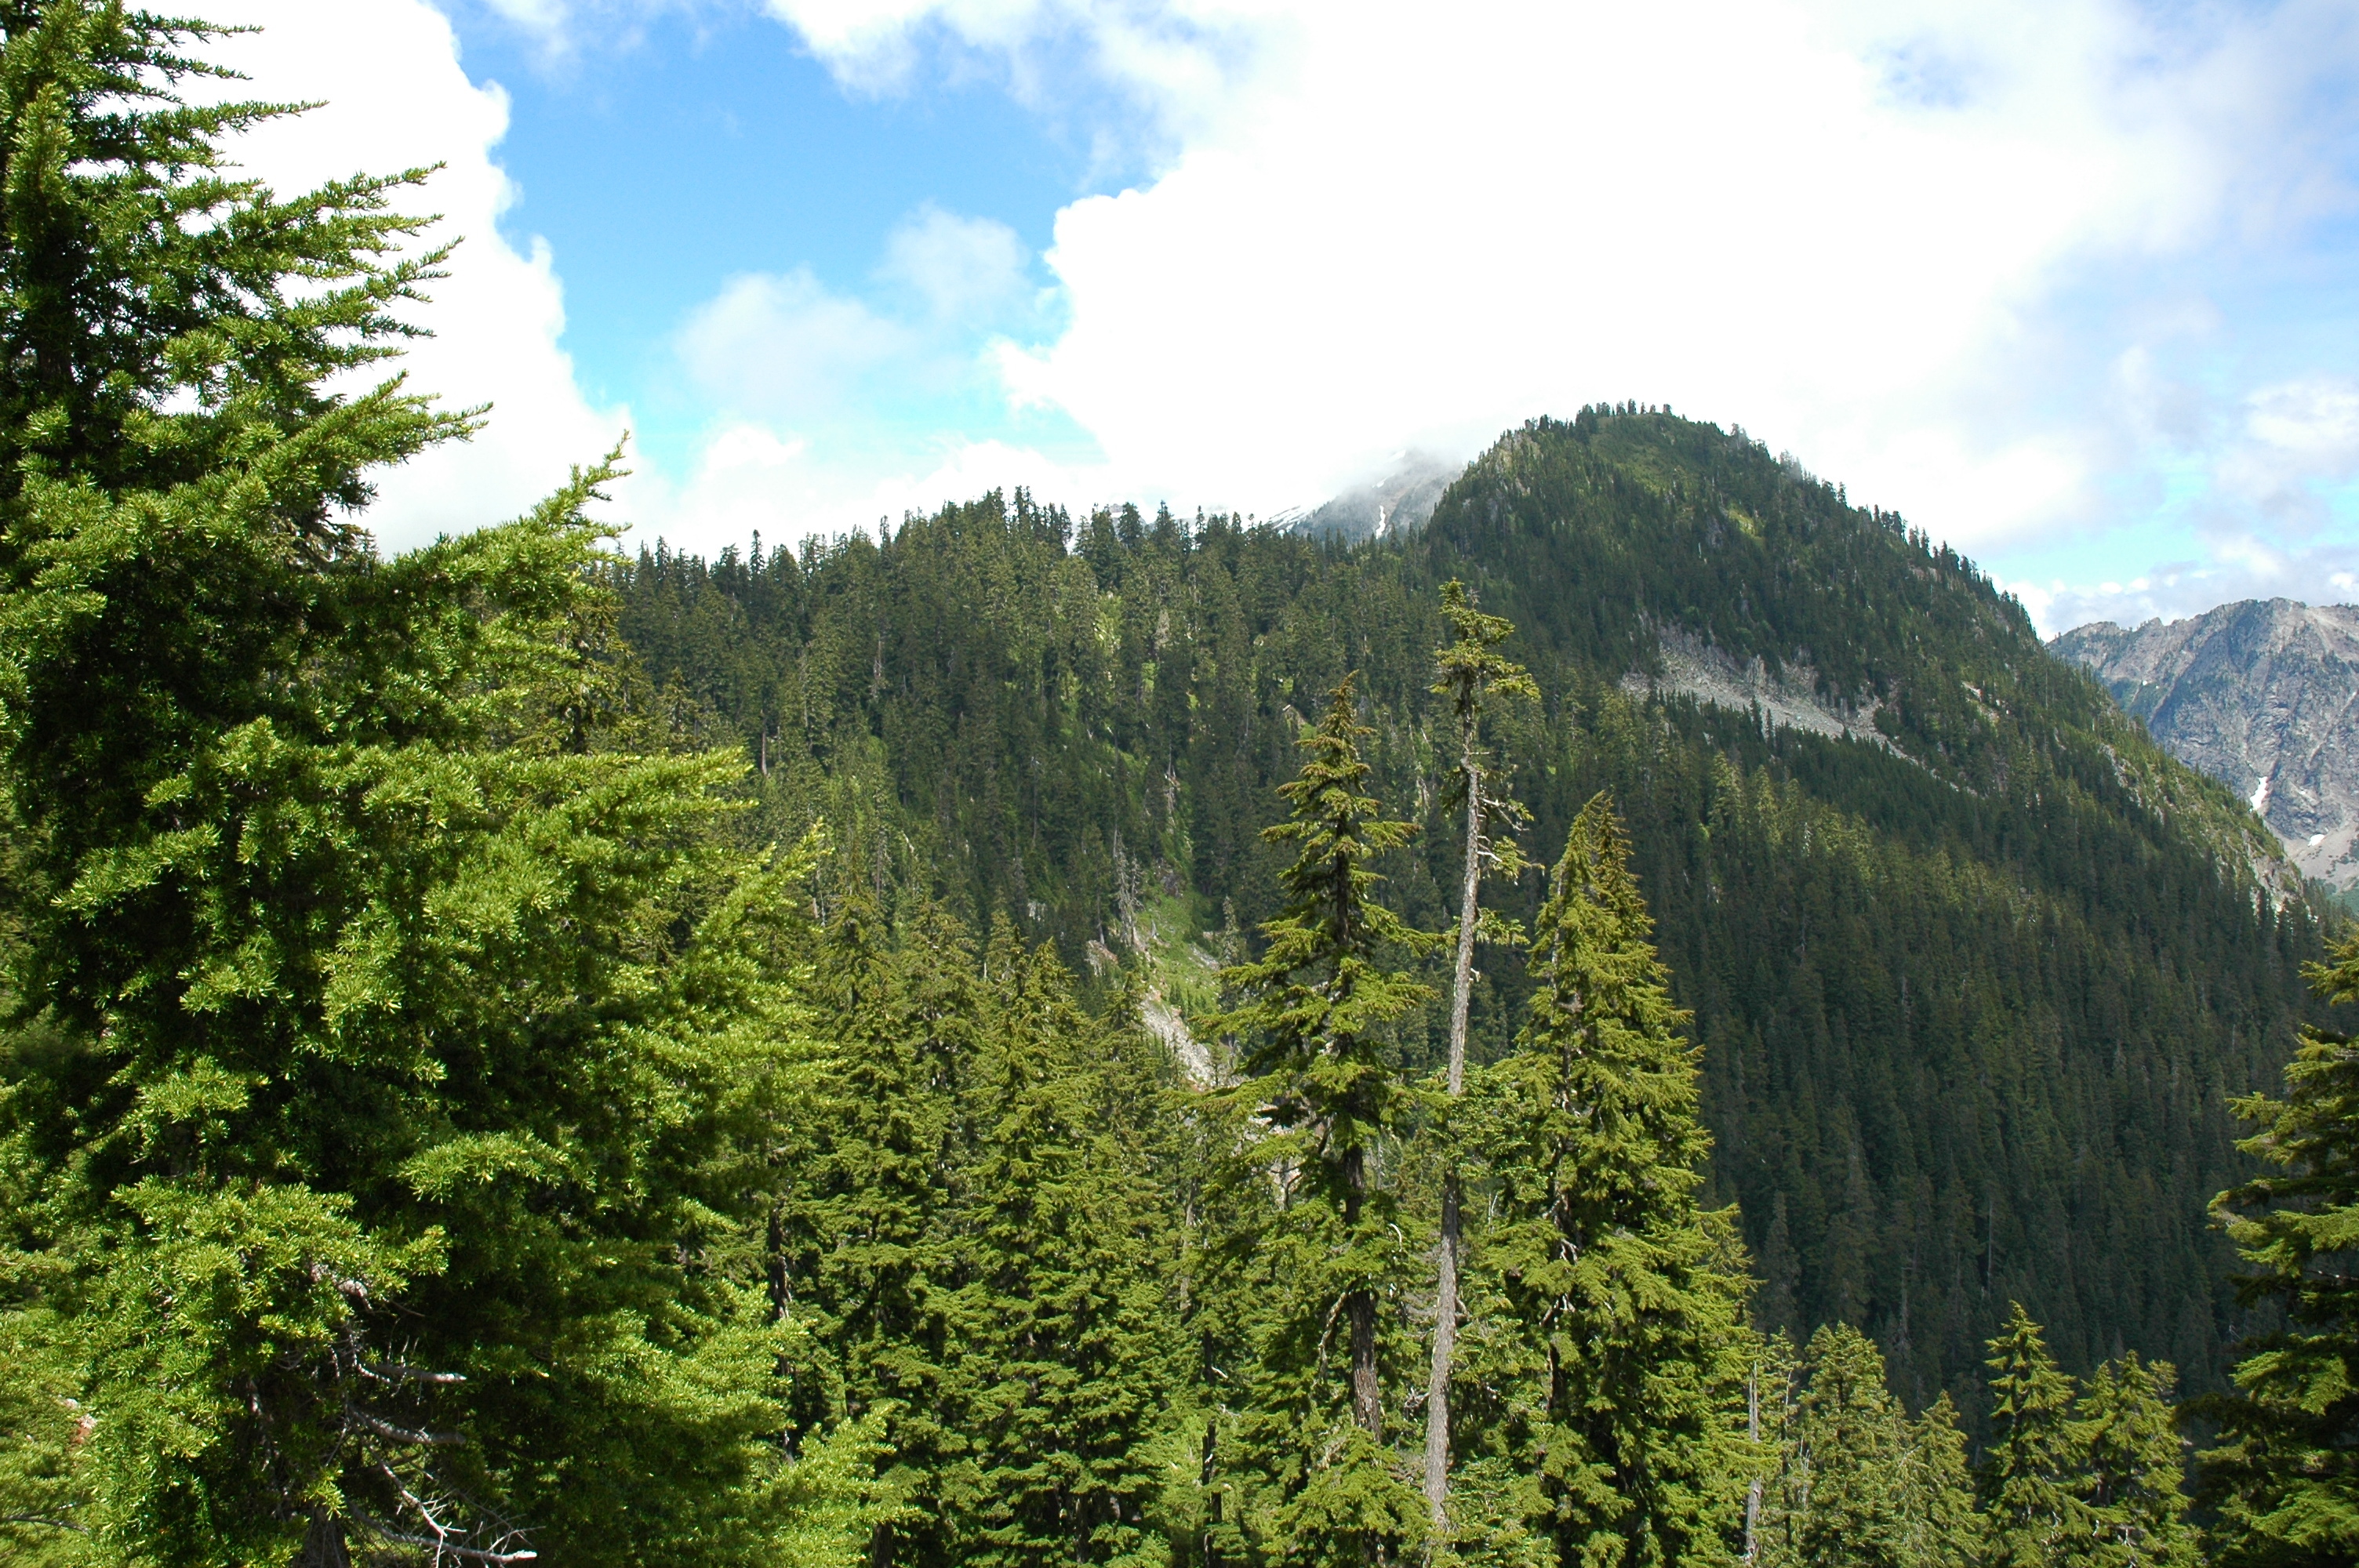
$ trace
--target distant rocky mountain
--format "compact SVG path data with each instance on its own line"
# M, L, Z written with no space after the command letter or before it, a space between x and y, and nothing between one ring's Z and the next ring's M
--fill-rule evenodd
M2359 606L2310 606L2278 599L2234 602L2174 623L2153 620L2131 631L2105 622L2077 628L2049 642L2050 652L2089 668L2170 753L2244 794L2284 843L2299 869L2346 892L2359 887Z
M1420 528L1430 517L1447 488L1465 471L1466 464L1411 452L1382 481L1348 491L1307 512L1277 520L1295 532L1357 540Z

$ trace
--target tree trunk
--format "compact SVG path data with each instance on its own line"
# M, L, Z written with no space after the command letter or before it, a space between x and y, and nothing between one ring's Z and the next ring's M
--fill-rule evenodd
M1362 1285L1346 1293L1344 1306L1350 1335L1352 1394L1354 1420L1380 1442L1383 1436L1383 1410L1375 1352L1375 1301L1374 1292ZM1365 1192L1366 1173L1364 1151L1355 1147L1346 1152L1343 1162L1346 1185L1345 1232L1355 1238Z
M1425 1490L1436 1543L1446 1536L1448 1521L1449 1390L1459 1305L1459 1268L1462 1241L1461 1184L1454 1156L1444 1170L1435 1325L1427 1406ZM1462 762L1467 795L1462 906L1455 960L1447 1071L1447 1090L1452 1099L1462 1095L1480 882L1483 815L1481 769L1474 757L1472 725L1462 729Z
M1757 1474L1749 1484L1745 1504L1743 1562L1750 1568L1757 1560L1757 1530L1764 1487L1762 1479ZM1757 1360L1749 1373L1747 1380L1748 1437L1757 1446L1760 1437L1759 1403L1759 1366Z
M344 1532L341 1523L323 1513L314 1513L295 1561L295 1568L351 1568L351 1560Z

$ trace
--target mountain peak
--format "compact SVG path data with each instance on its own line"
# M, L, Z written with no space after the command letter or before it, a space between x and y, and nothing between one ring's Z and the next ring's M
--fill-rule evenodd
M2359 887L2359 607L2273 600L2235 601L2179 622L2150 621L2132 631L2104 622L2074 629L2048 644L2057 655L2087 667L2169 752L2234 789L2262 816L2301 871L2346 892Z
M1465 471L1466 464L1412 450L1402 455L1384 479L1343 492L1311 510L1277 520L1294 532L1354 541L1422 528L1451 484Z

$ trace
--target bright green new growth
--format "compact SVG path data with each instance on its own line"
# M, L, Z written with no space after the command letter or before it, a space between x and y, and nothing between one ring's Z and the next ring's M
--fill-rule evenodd
M2093 1518L2094 1541L2085 1556L2108 1568L2190 1568L2201 1560L2195 1530L2187 1519L2190 1501L2182 1490L2185 1443L2179 1432L2171 1401L2176 1372L2168 1363L2146 1363L2133 1352L2100 1367L2087 1380L2076 1408L2076 1440L2085 1469L2083 1495Z
M382 210L398 179L348 181L289 200L216 175L223 138L279 110L182 107L168 95L204 30L100 3L0 8L0 651L11 1034L0 1082L10 1204L0 1236L0 1339L32 1439L0 1471L29 1549L155 1563L341 1563L348 1551L395 1550L590 1563L801 1561L864 1530L853 1454L809 1433L810 1469L786 1459L777 1369L792 1338L762 1295L752 1239L765 1154L811 1054L788 987L800 862L742 850L723 828L736 760L681 751L647 719L614 638L590 505L615 469L600 465L519 522L382 561L352 521L371 470L466 427L388 384L345 402L324 378L381 356L402 330L387 314L437 260L393 256L418 225ZM63 1449L48 1411L76 1412Z
M1788 1346L1767 1358L1774 1399L1767 1435L1776 1435L1778 1466L1765 1487L1752 1562L1765 1568L1977 1568L1982 1562L1983 1519L1975 1511L1964 1438L1946 1395L1912 1421L1886 1388L1885 1360L1874 1343L1848 1325L1828 1325L1816 1331L1799 1365L1788 1365Z
M2071 1417L2074 1386L2051 1357L2039 1330L2018 1303L2011 1303L2011 1314L2001 1334L1990 1342L1993 1440L1983 1467L1982 1487L1992 1533L1993 1568L2044 1568L2094 1536L2094 1521L2081 1493L2082 1475Z
M1533 930L1528 964L1537 985L1514 1054L1480 1074L1473 1092L1494 1196L1479 1263L1508 1326L1465 1375L1468 1391L1511 1379L1516 1386L1495 1426L1499 1471L1513 1478L1505 1509L1550 1545L1563 1565L1719 1562L1738 1532L1754 1451L1745 1435L1744 1383L1754 1357L1741 1311L1748 1289L1730 1214L1701 1210L1696 1200L1710 1140L1697 1118L1697 1064L1650 940L1652 925L1628 869L1629 845L1603 794L1580 812Z
M2234 1374L2235 1392L2195 1401L2194 1415L2216 1423L2222 1439L2201 1462L2201 1494L2217 1510L2218 1560L2232 1565L2303 1566L2359 1560L2359 1279L2350 1261L2359 1244L2359 1040L2324 1028L2305 1027L2280 1101L2257 1094L2234 1102L2238 1114L2261 1129L2238 1146L2273 1169L2217 1198L2212 1206L2252 1271L2238 1282L2244 1303L2273 1302L2284 1313L2284 1327L2249 1339ZM2359 1001L2359 938L2353 938L2310 974L2312 986L2328 1001Z

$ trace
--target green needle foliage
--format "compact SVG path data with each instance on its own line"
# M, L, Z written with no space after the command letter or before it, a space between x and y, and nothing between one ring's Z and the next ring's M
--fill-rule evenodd
M1886 1387L1884 1360L1873 1343L1850 1325L1828 1325L1816 1331L1805 1353L1810 1369L1809 1384L1799 1401L1797 1434L1809 1499L1798 1531L1800 1561L1822 1568L1894 1568L1908 1561L1904 1544L1912 1499L1904 1492L1903 1458L1908 1443L1903 1412Z
M2176 1373L2168 1363L2146 1363L2133 1352L2098 1368L2087 1380L2075 1411L2077 1436L2086 1471L2084 1497L2093 1516L2094 1539L2081 1557L2110 1568L2190 1568L2201 1560L2195 1530L2187 1518L2190 1501L2183 1490L2185 1443L2178 1430L2171 1400Z
M1267 944L1259 959L1224 969L1221 982L1243 1000L1213 1025L1237 1039L1245 1079L1221 1098L1258 1116L1269 1130L1241 1154L1253 1166L1272 1173L1284 1195L1236 1245L1281 1258L1290 1266L1284 1306L1264 1318L1262 1422L1245 1445L1283 1499L1273 1528L1301 1561L1370 1562L1393 1558L1422 1538L1424 1507L1391 1459L1382 1340L1394 1337L1379 1316L1400 1285L1406 1263L1392 1191L1378 1179L1377 1162L1415 1103L1387 1052L1384 1028L1431 994L1394 965L1434 945L1379 903L1370 860L1406 845L1415 826L1386 816L1369 795L1351 679L1335 686L1321 719L1298 742L1306 754L1299 775L1279 789L1290 815L1263 833L1270 843L1293 846L1297 859L1279 877L1286 903L1262 930Z
M2096 1532L2084 1496L2084 1467L2072 1422L2073 1383L2051 1357L2040 1331L2018 1303L2012 1303L2010 1319L1990 1346L1993 1440L1983 1466L1982 1487L1991 1523L1991 1562L1995 1568L2045 1568L2082 1549Z
M1125 1014L1095 1018L1076 1005L1068 974L1049 951L1026 952L1002 922L979 959L962 928L931 907L897 933L864 901L840 912L819 951L814 979L833 1049L814 1084L771 1231L776 1291L806 1331L797 1346L799 1425L868 1420L891 1454L883 1480L893 1503L864 1543L872 1564L1135 1563L1162 1545L1148 1517L1166 1483L1154 1457L1180 1368L1172 1332L1176 1242L1156 1117L1163 1084L1151 1047Z
M1761 1568L1975 1568L1983 1562L1984 1519L1976 1513L1964 1438L1946 1395L1912 1421L1887 1389L1884 1358L1873 1342L1850 1325L1828 1325L1818 1329L1799 1363L1789 1362L1790 1349L1767 1358L1775 1400L1764 1435L1777 1443L1777 1467L1763 1492L1754 1561Z
M67 1523L96 1561L223 1564L452 1550L583 1563L749 1562L828 1551L859 1498L812 1486L858 1468L842 1450L807 1472L787 1463L777 1366L791 1336L760 1295L752 1241L763 1155L809 1062L786 940L803 901L801 863L745 851L725 825L741 760L685 751L642 717L585 512L614 469L597 467L521 521L385 561L353 520L371 470L466 427L388 383L347 401L324 379L384 355L402 330L387 314L433 267L393 252L418 226L384 210L403 178L342 182L290 200L218 174L222 139L281 110L186 107L171 96L205 30L110 5L60 0L0 14L0 789L8 834L6 986L16 1014L0 1079L10 1206L0 1241L0 1343L31 1399L0 1483L48 1493L29 1513ZM76 1412L61 1455L49 1410Z
M1461 898L1456 928L1445 1086L1451 1101L1462 1094L1476 939L1512 944L1522 935L1516 925L1479 910L1480 885L1487 871L1513 880L1525 867L1512 833L1527 817L1517 802L1488 786L1493 761L1482 742L1481 721L1493 696L1538 698L1538 688L1527 671L1495 651L1514 631L1507 620L1478 612L1463 582L1453 579L1442 588L1442 611L1455 639L1435 654L1438 677L1431 690L1449 700L1458 753L1442 806L1459 810L1463 824ZM1426 1494L1433 1530L1448 1530L1449 1396L1460 1307L1463 1193L1454 1150L1443 1151L1434 1338L1427 1391ZM1445 1115L1434 1136L1446 1144L1450 1131Z
M2359 1250L2359 1040L2328 1029L2306 1026L2296 1058L2287 1067L2284 1100L2256 1095L2236 1101L2237 1113L2261 1129L2239 1146L2271 1167L2267 1173L2220 1195L2212 1208L2251 1271L2237 1282L2244 1303L2274 1304L2284 1326L2245 1341L2233 1391L2196 1402L2195 1416L2217 1424L2221 1440L2201 1460L2201 1494L2218 1510L2219 1557L2231 1564L2322 1564L2359 1560L2359 1277L2352 1264ZM2312 972L2312 985L2329 1001L2359 1001L2359 939L2352 939Z
M1738 1530L1751 1464L1743 1387L1754 1353L1741 1314L1747 1289L1731 1213L1702 1210L1698 1201L1710 1141L1698 1118L1698 1062L1650 941L1652 925L1628 869L1629 848L1607 796L1597 795L1579 814L1534 926L1528 964L1536 985L1515 1053L1480 1075L1473 1094L1493 1195L1481 1258L1516 1337L1488 1352L1500 1375L1521 1379L1502 1412L1507 1471L1521 1479L1516 1511L1567 1566L1720 1562Z

